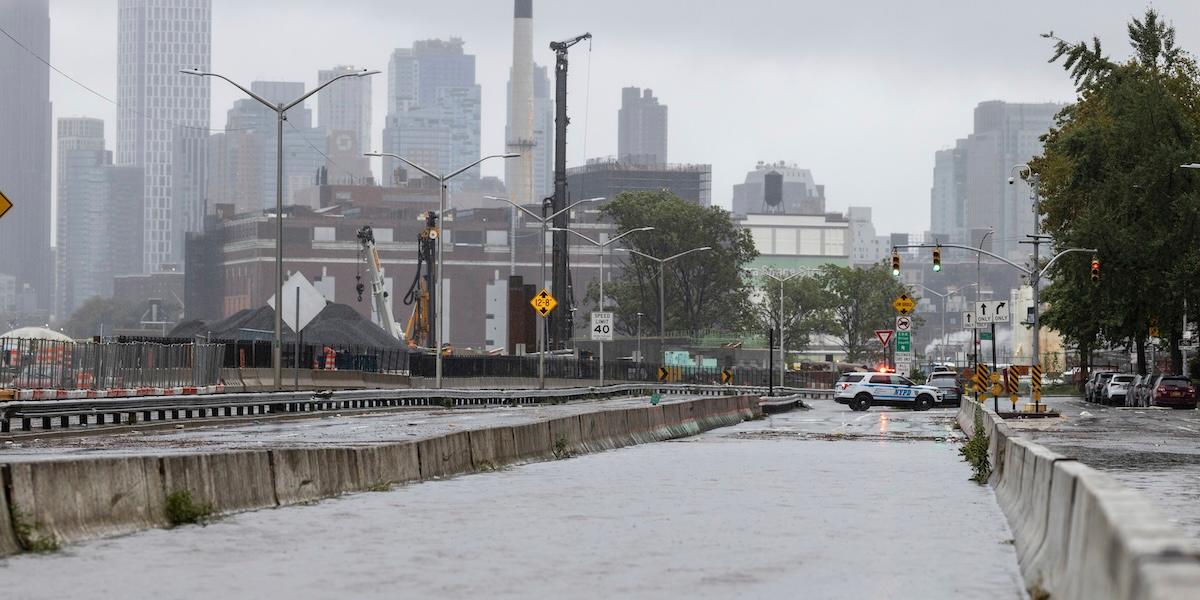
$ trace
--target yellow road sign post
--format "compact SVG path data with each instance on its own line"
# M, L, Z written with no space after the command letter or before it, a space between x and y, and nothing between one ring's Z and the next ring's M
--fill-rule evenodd
M903 293L897 298L896 298L892 304L894 309L902 315L908 315L915 309L916 303L909 295Z
M659 367L657 371L657 375L659 383L667 381L671 373L667 367Z
M724 369L721 373L721 383L727 385L732 383L734 378L733 372L729 369Z
M548 290L544 289L541 292L534 296L530 303L533 308L537 312L543 317L547 317L558 304L557 300L552 296Z

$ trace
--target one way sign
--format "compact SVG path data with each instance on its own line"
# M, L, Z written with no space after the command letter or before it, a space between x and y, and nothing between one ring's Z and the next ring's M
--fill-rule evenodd
M1011 315L1008 301L984 301L976 303L975 320L977 324L1006 323L1010 322Z

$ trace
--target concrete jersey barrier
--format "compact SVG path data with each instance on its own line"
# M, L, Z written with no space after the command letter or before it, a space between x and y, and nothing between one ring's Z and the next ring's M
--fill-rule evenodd
M963 401L957 417L960 428L974 436L976 416L989 436L989 457L994 468L990 483L1012 530L1021 570L1028 589L1046 591L1055 599L1076 600L1112 599L1121 600L1200 598L1200 541L1180 534L1148 499L1103 473L1015 434L994 412L974 402Z
M178 491L188 491L195 502L209 505L219 514L309 502L346 493L386 488L390 485L494 469L505 464L548 460L557 457L685 436L762 415L756 397L715 397L659 405L605 410L522 425L455 432L418 441L363 447L294 448L179 455L122 457L21 462L0 465L5 485L0 487L0 557L21 551L20 543L11 527L15 510L39 535L69 543L168 525L166 497Z

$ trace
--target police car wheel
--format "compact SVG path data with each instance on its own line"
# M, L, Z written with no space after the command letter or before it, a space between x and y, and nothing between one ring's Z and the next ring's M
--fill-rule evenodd
M853 411L865 411L870 408L871 400L871 396L865 393L858 394L851 402L850 406Z
M932 406L933 403L931 398L927 395L924 394L917 397L915 407L916 410L921 411L929 410Z

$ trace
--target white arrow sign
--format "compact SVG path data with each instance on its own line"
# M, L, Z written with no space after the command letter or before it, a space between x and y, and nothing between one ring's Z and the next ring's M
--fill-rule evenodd
M1011 314L1009 302L1005 301L993 301L993 323L1007 323L1011 321Z
M975 320L977 325L997 323L1008 323L1011 319L1011 315L1008 301L991 300L976 303Z
M975 313L968 311L964 311L962 314L962 327L965 329L976 329Z

